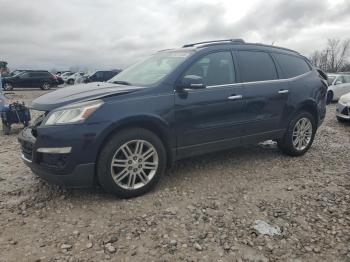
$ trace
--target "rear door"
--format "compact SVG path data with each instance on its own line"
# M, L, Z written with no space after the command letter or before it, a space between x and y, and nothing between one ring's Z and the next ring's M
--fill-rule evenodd
M189 149L194 155L197 148L205 149L207 145L210 152L211 143L219 141L228 144L230 139L242 136L242 131L241 124L243 120L242 112L244 107L244 94L242 85L236 82L235 69L231 52L229 51L222 51L209 54L200 58L196 61L184 72L183 77L187 75L194 75L202 77L206 88L180 91L177 91L175 95L175 105L177 140L180 155L189 153Z
M245 136L271 132L279 130L281 118L285 109L289 94L288 83L287 81L280 81L278 75L275 63L272 57L268 52L251 50L240 50L235 52L238 62L239 76L245 90L245 97L246 105L244 111L244 118L246 122L245 129Z
M31 75L32 76L31 83L32 83L31 86L34 87L41 87L44 82L48 80L47 79L45 72L32 72Z

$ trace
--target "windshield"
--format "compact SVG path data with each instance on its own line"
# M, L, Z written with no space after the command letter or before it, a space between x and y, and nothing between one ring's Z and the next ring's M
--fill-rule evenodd
M10 76L15 76L22 73L24 71L19 70L15 70L8 75Z
M335 75L328 75L328 81L327 79L328 85L332 85L332 84L336 77Z
M143 61L139 62L134 65L129 67L108 81L113 83L124 84L139 86L149 86L154 84L162 80L189 56L193 53L192 52L186 51L170 51L164 52L157 53Z

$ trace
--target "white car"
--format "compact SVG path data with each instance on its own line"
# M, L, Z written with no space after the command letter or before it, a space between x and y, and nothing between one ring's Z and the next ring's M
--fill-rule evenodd
M342 96L341 96L338 102L336 109L336 114L338 121L342 122L348 120L350 120L350 93L347 94Z
M341 96L350 92L350 74L328 74L328 84L329 84L327 92L327 103L329 103L333 101L338 101Z
M86 73L84 72L77 72L73 74L68 77L65 81L67 84L71 85L75 84L75 80L80 77L84 75Z
M64 72L66 73L62 73L60 77L61 77L64 82L66 82L69 77L75 73L73 72Z

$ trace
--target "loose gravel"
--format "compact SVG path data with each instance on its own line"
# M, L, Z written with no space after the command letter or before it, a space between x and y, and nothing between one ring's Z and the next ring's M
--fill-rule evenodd
M98 189L74 190L63 189L40 180L21 162L17 137L20 127L15 127L10 136L0 136L0 261L350 261L350 124L339 124L335 117L335 104L327 107L327 117L317 134L313 146L305 156L294 158L281 154L274 143L239 148L180 161L168 170L155 190L143 196L127 200L121 200ZM11 99L29 102L34 98L46 92L31 89L15 91ZM263 235L255 226L258 220L280 230L277 235Z

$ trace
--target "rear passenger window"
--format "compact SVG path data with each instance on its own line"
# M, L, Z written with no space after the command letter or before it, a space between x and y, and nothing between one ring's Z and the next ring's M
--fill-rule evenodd
M283 72L285 78L291 78L296 76L301 75L310 71L310 67L309 66L304 59L297 57L289 55L281 54L274 54L275 57Z
M241 74L243 82L265 81L266 80L273 80L278 79L275 65L272 59L269 54L264 52L246 51L238 51L238 57L239 67Z

